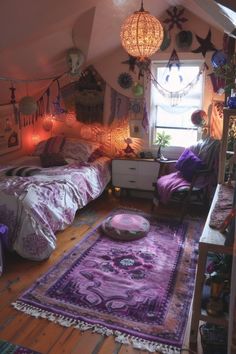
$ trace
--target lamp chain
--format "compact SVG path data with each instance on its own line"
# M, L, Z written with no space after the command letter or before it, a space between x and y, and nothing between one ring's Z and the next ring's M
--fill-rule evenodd
M144 11L143 2L143 0L141 0L141 6L140 11Z

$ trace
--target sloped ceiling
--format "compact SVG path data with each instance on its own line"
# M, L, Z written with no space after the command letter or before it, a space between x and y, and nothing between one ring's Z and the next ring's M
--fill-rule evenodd
M139 8L141 1L133 0L44 0L39 1L25 0L9 0L0 2L0 19L1 27L0 50L0 103L9 102L10 93L9 88L12 82L17 88L17 99L28 93L38 96L45 90L51 80L45 80L34 81L34 79L55 77L68 70L65 58L66 51L70 48L75 46L81 49L85 55L87 64L91 63L120 46L119 32L121 24L125 18ZM224 29L229 33L235 28L232 24L219 10L215 1L211 0L144 0L144 7L158 18L171 6L181 5L220 30ZM21 79L22 83L16 83L14 79Z

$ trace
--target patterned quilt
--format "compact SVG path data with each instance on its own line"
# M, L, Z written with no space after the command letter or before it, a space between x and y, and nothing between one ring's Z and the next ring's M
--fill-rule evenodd
M111 177L110 170L110 159L106 157L101 157L91 163L73 163L63 166L43 169L33 176L6 176L6 168L0 167L0 223L7 225L9 229L9 247L23 257L28 259L40 261L48 258L56 247L56 232L64 229L72 223L74 219L76 211L84 206L90 201L96 198L103 192Z

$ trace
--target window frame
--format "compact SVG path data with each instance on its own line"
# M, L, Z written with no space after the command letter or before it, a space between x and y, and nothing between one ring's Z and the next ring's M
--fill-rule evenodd
M151 79L150 90L150 120L151 122L150 127L149 142L149 146L153 149L157 149L157 144L154 143L156 135L156 131L157 127L162 128L162 126L157 126L157 115L156 111L158 106L152 102L154 102L153 95L154 90L158 90ZM167 67L167 66L169 60L155 60L151 62L151 74L156 80L157 74L157 67ZM204 64L204 59L181 59L181 66L199 66L199 71ZM205 85L205 69L202 73L201 88L202 88L201 92L201 96L198 109L203 109L203 105ZM185 147L177 145L172 145L166 148L168 150L173 150L173 148L181 149ZM185 131L186 130L192 130L192 128L170 127L169 129L177 129ZM197 142L201 137L201 133L200 129L196 128L197 132ZM166 125L164 128L162 129L166 129Z

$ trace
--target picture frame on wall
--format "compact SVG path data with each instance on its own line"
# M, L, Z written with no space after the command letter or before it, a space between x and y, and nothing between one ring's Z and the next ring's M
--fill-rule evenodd
M0 155L1 155L20 149L21 145L21 133L18 122L13 115L1 116L0 114Z
M129 122L130 137L137 138L142 138L143 136L143 130L144 132L142 125L142 120L138 119L131 119Z

